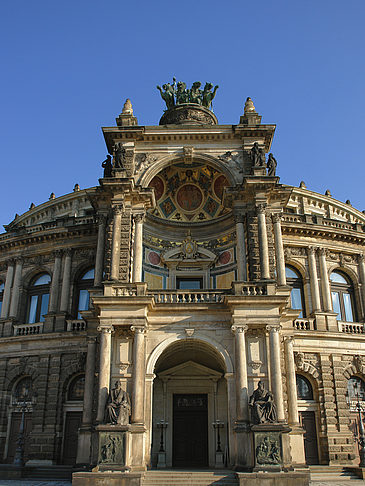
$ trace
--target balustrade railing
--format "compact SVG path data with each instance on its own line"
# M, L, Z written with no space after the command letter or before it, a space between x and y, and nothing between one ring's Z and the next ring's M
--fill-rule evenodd
M87 327L87 326L86 322L83 320L67 320L66 323L67 324L66 329L69 332L76 332L85 331Z
M35 335L42 334L43 332L43 321L42 323L26 324L14 324L13 327L14 332L14 336L22 336Z
M303 331L309 331L316 330L316 322L314 318L306 318L308 319L300 318L302 319L297 319L293 321L293 326L296 330Z
M339 331L344 333L355 334L365 334L365 325L362 323L356 323L344 322L338 321Z
M149 292L149 294L154 296L156 303L174 304L175 303L179 304L184 303L222 303L226 292L224 291L190 291L174 290L168 291L164 290L162 291Z

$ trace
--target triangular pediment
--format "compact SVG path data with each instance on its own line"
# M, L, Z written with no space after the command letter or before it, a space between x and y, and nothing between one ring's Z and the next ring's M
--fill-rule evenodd
M216 371L203 365L197 363L193 361L186 361L186 362L163 371L157 374L161 378L192 378L196 377L203 378L201 377L217 380L222 377L222 373Z

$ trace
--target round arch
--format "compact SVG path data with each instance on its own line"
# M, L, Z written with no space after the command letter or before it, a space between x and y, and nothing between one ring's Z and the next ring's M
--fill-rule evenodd
M172 344L178 341L189 340L200 341L214 348L215 351L219 354L223 361L225 365L226 370L224 371L227 373L233 373L233 366L232 361L226 349L218 342L201 334L197 333L192 337L186 337L185 335L181 335L174 337L167 338L156 346L151 353L148 359L146 369L146 373L153 375L157 361L164 351Z
M148 187L148 185L154 177L166 167L174 163L178 163L183 156L181 153L175 153L162 158L151 166L145 172L141 177L139 183L143 187ZM224 164L218 159L214 157L204 154L200 154L198 155L194 155L194 159L198 162L205 163L212 166L226 176L228 181L230 185L235 185L237 181L232 170L228 166Z

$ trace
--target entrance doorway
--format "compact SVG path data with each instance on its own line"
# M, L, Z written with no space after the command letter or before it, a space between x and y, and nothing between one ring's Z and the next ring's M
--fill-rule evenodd
M66 412L64 443L63 464L68 465L73 465L76 463L78 440L78 431L81 426L82 420L82 412L76 411Z
M315 415L314 411L299 411L300 418L300 422L305 432L304 437L304 444L306 463L309 465L314 465L319 464L318 449L316 428Z
M206 394L173 394L173 466L178 467L204 467L208 466L208 399Z

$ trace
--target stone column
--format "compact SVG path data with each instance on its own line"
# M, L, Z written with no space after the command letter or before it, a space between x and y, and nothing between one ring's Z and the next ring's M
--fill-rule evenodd
M281 214L273 214L273 224L275 244L276 268L278 285L286 285L285 262L283 243L282 239L281 224Z
M144 214L141 213L134 215L135 226L134 245L134 250L132 282L142 282L142 274L143 252L143 230Z
M121 220L123 209L123 205L118 205L113 208L113 228L112 239L111 272L111 280L118 280L119 278L120 249L121 231Z
M318 248L319 257L320 271L321 281L322 293L324 309L325 312L332 311L332 303L330 287L326 261L326 250L322 248Z
M71 284L71 267L72 253L72 249L66 249L65 251L64 270L63 268L62 285L61 293L60 312L67 312L69 307L70 286Z
M144 399L145 377L145 334L146 328L143 326L132 326L131 329L134 333L133 352L132 388L132 423L141 424L144 422Z
M59 284L61 271L61 267L62 251L57 249L54 253L55 258L54 263L53 273L50 291L49 313L53 313L57 312L57 305L59 290Z
M79 430L76 464L90 464L91 444L91 436L92 414L94 379L95 368L96 346L95 338L90 338L89 337L85 371L85 384L83 404L82 426Z
M247 273L246 250L245 238L244 221L244 216L236 212L234 216L236 225L236 244L237 266L237 281L247 281Z
M6 278L3 296L3 299L1 313L1 318L7 318L9 314L10 302L11 293L11 289L13 282L15 260L11 259L8 263L7 273Z
M283 395L282 383L281 366L281 359L280 336L279 332L280 330L280 325L268 325L267 329L269 332L270 354L271 376L272 386L272 390L277 408L278 420L281 421L285 420L284 408Z
M98 229L97 248L95 262L95 266L94 287L100 287L102 283L103 277L103 269L104 255L105 239L106 217L103 215L99 215L98 220Z
M16 261L15 273L14 278L13 289L10 307L10 317L17 317L20 292L20 288L22 280L22 273L23 259L21 258L17 258Z
M321 308L320 303L320 297L318 279L317 269L316 262L316 251L314 247L308 247L308 263L309 267L310 283L312 302L312 308L313 312L320 311Z
M299 425L299 420L297 400L296 375L294 356L293 345L293 337L290 336L285 339L285 355L286 367L287 385L288 407L288 421L289 425Z
M109 392L110 384L111 358L111 335L114 330L113 326L106 326L100 325L97 329L100 333L100 351L99 374L99 382L98 403L97 416L96 421L103 424L105 411L105 407Z
M249 422L248 403L248 390L247 367L246 347L245 340L245 333L249 327L245 325L233 325L231 329L235 336L235 372L236 394L236 411L237 421Z
M362 294L363 308L365 314L365 259L364 254L361 254L360 253L358 263L359 261L359 270ZM5 300L5 295L4 298Z
M258 226L259 249L260 255L260 261L261 279L270 279L269 259L268 242L267 235L266 220L265 211L266 205L261 204L257 206Z

